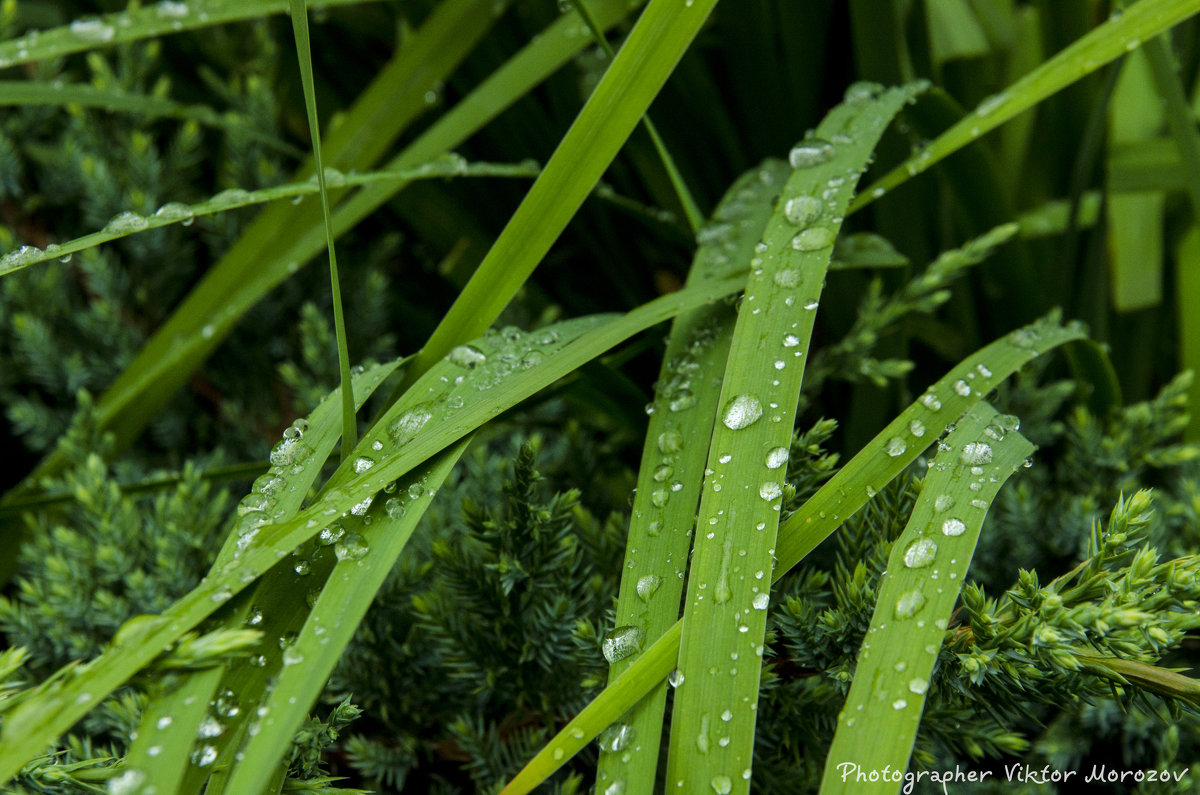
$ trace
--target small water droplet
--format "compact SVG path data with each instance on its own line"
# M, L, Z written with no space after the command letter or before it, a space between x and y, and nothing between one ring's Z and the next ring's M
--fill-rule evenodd
M992 448L987 443L977 442L971 442L964 445L961 454L961 459L963 463L971 466L980 466L992 462L993 453Z
M923 437L926 431L924 424L919 420L912 420L909 425L909 430L912 435L917 438Z
M786 218L790 223L804 227L809 226L820 218L824 211L824 206L820 199L810 196L797 196L786 201L784 208Z
M955 392L959 395L965 397L971 395L971 386L964 380L958 379L953 386Z
M822 226L814 226L803 230L793 237L791 245L794 250L805 252L811 252L827 248L833 245L836 236L832 229Z
M899 618L909 618L915 615L923 608L926 602L926 598L920 590L916 589L911 589L898 597L895 606L895 615Z
M907 449L906 444L903 439L896 437L892 437L887 443L885 447L886 453L893 458L904 454Z
M792 168L807 168L823 164L832 159L835 153L834 146L827 141L817 138L810 138L798 144L789 151L789 162Z
M929 538L921 538L911 543L905 551L904 560L905 565L910 568L920 568L929 566L933 562L937 549L936 543Z
M653 594L658 590L662 583L662 577L655 574L647 574L639 578L636 584L636 594L644 601L648 601Z
M908 684L908 689L913 693L919 695L923 695L927 690L929 682L926 680L918 678L912 678Z
M789 456L789 452L788 448L780 446L772 449L767 454L765 458L765 464L768 469L777 469L783 466L787 463Z
M773 481L762 482L759 491L760 497L765 500L772 501L782 496L782 485Z
M712 788L716 795L729 795L732 789L732 781L728 776L722 775L717 775L712 778L711 783ZM729 744L727 740L725 744Z
M679 452L683 447L683 441L682 436L678 431L669 430L659 434L657 442L658 448L662 454L669 455Z
M920 402L927 408L934 412L939 411L942 407L941 401L932 393L927 393L921 397Z
M765 592L760 593L755 595L752 603L754 608L758 610L766 610L768 607L770 599L769 594Z
M673 688L679 687L685 680L684 674L682 672L679 668L675 668L668 676L668 683Z
M750 426L761 418L763 412L761 404L755 396L747 394L741 394L733 398L726 404L722 417L723 422L730 430L740 430Z
M955 500L953 496L947 494L943 494L936 497L934 504L935 512L940 513L947 511L954 506Z
M335 555L339 561L357 561L363 559L369 552L369 547L365 539L357 533L350 533L339 539L335 544Z
M947 536L958 536L963 534L966 529L964 522L957 518L952 517L945 520L942 526L942 533Z

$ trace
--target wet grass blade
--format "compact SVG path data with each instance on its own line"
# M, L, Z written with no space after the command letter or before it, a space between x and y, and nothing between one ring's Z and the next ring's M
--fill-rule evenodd
M677 621L693 527L708 451L707 445L698 441L711 439L719 395L716 389L703 388L723 375L736 313L731 306L713 305L679 316L672 326L660 373L638 476L612 637L618 637L633 626L640 630L645 645L649 646ZM695 284L729 271L730 265L749 262L772 210L773 200L791 172L783 162L769 161L735 181L702 231L688 282ZM597 789L604 792L613 782L622 781L626 795L653 791L658 762L667 684L663 682L623 718L610 743L603 743L597 774ZM613 683L642 656L640 650L626 644L629 656L611 662L608 682Z
M280 13L288 10L288 0L187 0L187 2L160 2L155 5L76 20L67 25L0 42L0 68L64 56L105 46L126 43L182 31L202 28ZM357 3L365 0L312 0L312 8L326 8Z
M482 333L496 318L554 243L627 139L715 6L717 0L698 0L682 4L674 0L651 0L604 76L508 224L419 354L413 375L421 373L459 344Z
M937 655L977 543L984 518L1000 488L1035 448L1017 432L1017 418L999 414L984 401L970 409L940 445L903 533L894 543L865 641L859 653L854 676L826 762L820 793L895 793L895 781L870 780L870 773L890 768L902 773L908 766Z
M714 424L688 576L678 668L684 680L675 692L666 787L683 791L748 792L771 573L784 489L784 475L816 311L842 218L881 135L898 112L927 86L921 83L887 91L864 85L850 87L846 101L832 110L816 129L816 137L798 143L789 156L794 169L767 223L740 308L721 387L719 421Z
M1056 347L1085 337L1077 323L1063 327L1051 316L1020 329L987 346L960 362L887 426L807 502L781 524L772 579L777 581L908 466L936 439L939 433L1025 364ZM663 680L676 665L683 622L678 622L643 654L636 664L598 696L551 740L503 790L508 795L520 795L530 792ZM892 439L907 436L910 441L898 455L886 454Z
M1036 104L1119 57L1149 38L1159 34L1200 11L1200 0L1140 0L1121 14L1114 16L1061 51L1000 93L984 101L973 112L862 192L851 206L850 211L856 211Z
M329 198L322 152L311 57L306 0L290 0L290 11L297 51L321 205L329 262L332 303L342 401L342 459L347 459L357 443L357 426L355 416L355 406L350 375L350 363L336 254L335 238L330 217Z

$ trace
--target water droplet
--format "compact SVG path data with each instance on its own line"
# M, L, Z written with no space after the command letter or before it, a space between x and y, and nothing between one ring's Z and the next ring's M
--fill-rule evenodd
M752 603L754 608L758 610L766 610L768 607L770 599L769 594L765 592L761 592L755 596Z
M904 699L897 699L892 705L895 710L901 710L907 707L907 701Z
M788 462L789 452L788 448L780 446L772 449L767 454L765 458L765 464L768 469L778 469Z
M785 216L790 223L804 227L809 226L820 218L824 211L824 206L820 199L810 196L798 196L788 200L785 204Z
M671 687L676 688L680 686L685 680L684 674L682 672L679 668L675 668L668 676L668 682Z
M415 436L433 416L431 409L428 404L420 404L406 412L392 424L389 430L389 434L393 442L397 444L405 444Z
M772 501L781 497L783 491L781 484L773 481L762 482L759 491L760 497L765 500Z
M912 678L908 684L908 689L913 693L919 695L923 695L927 690L929 682L926 680L918 678Z
M801 280L801 270L788 268L776 272L773 278L774 282L779 286L785 288L793 288L800 284Z
M369 547L365 539L357 533L350 533L339 539L335 544L335 555L339 561L357 561L363 559L369 552Z
M921 538L911 543L905 551L904 560L905 565L910 568L920 568L928 566L933 562L937 549L936 543L929 538Z
M160 730L166 730L172 723L174 719L170 716L164 716L159 718L156 722L156 728Z
M356 459L354 463L354 470L356 474L360 474L368 470L375 465L375 461L369 457L361 456Z
M942 533L947 536L957 536L961 535L965 532L966 528L965 524L960 519L951 517L945 520L942 526Z
M107 789L109 795L132 795L136 793L145 791L142 787L146 777L143 771L131 768L126 770L117 777L109 780ZM54 780L48 774L47 780Z
M926 602L926 598L920 590L916 589L911 589L898 597L895 606L895 615L899 618L910 618L919 612L924 606Z
M964 445L961 454L961 459L963 463L971 466L979 466L987 464L992 461L993 453L992 448L987 443L977 442L971 442Z
M651 493L650 498L651 502L654 507L661 508L667 504L670 498L670 493L665 489L656 489Z
M1009 98L1007 92L1000 92L985 99L980 103L975 112L977 116L982 117L988 116L1006 102Z
M683 449L683 442L682 435L677 431L669 430L659 434L657 442L659 451L667 456L676 453Z
M810 138L796 145L789 153L789 162L792 168L807 168L823 164L832 159L835 153L834 146L827 141L817 138Z
M69 29L72 34L84 41L101 43L111 41L115 35L114 27L99 19L79 19L70 23Z
M294 646L289 646L283 651L282 658L282 664L285 666L291 666L302 662L304 658L302 653Z
M788 348L795 347L800 344L800 338L796 335L788 333L783 337L783 347Z
M607 661L611 664L624 659L640 651L644 637L644 632L640 627L629 625L623 625L615 628L605 636L602 642L602 652Z
M181 19L189 15L189 9L186 2L176 2L173 0L161 0L155 6L156 14L161 18L166 18Z
M655 574L647 574L639 578L636 584L636 594L644 601L648 601L653 594L658 590L662 583L662 577Z
M924 424L919 420L912 420L909 425L909 430L912 435L917 438L923 437L926 431Z
M821 226L814 226L803 230L792 238L792 248L798 251L807 252L820 250L832 246L836 236L832 229Z
M732 781L728 776L722 775L717 775L712 778L711 783L712 788L717 795L729 795L732 789Z
M219 736L225 731L225 726L218 721L213 716L209 715L204 718L197 727L197 732L196 736L200 738L211 738Z
M674 393L669 401L668 408L673 412L680 412L692 407L696 404L696 399L694 395L690 390L685 389L681 389Z
M199 747L191 754L190 759L191 763L198 767L206 767L212 764L218 756L218 752L215 746L206 744Z
M896 457L904 454L907 448L904 440L898 437L893 437L886 443L885 450L890 457Z
M953 496L946 494L942 494L935 499L934 508L937 513L941 513L953 507L955 503L955 500Z
M942 407L940 400L932 393L927 393L921 397L920 402L927 408L934 412L939 411Z
M740 430L750 426L761 418L763 412L761 404L755 396L747 394L742 394L733 398L726 404L722 417L723 422L730 430Z
M394 520L398 519L404 516L406 512L406 507L404 501L396 497L392 497L387 500L384 505L387 516Z
M954 391L959 395L965 397L971 395L971 386L964 380L958 379L953 386Z

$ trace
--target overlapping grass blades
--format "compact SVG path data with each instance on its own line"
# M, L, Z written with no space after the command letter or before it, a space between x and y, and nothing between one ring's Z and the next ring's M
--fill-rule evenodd
M686 593L678 668L685 681L675 691L666 787L695 793L708 786L719 795L749 791L760 674L772 567L784 488L784 472L792 437L798 400L817 308L840 222L881 135L901 108L927 86L921 83L898 89L857 83L848 90L846 101L832 110L817 128L815 137L799 142L789 156L794 169L765 227L740 309L721 386L720 409L709 450Z
M1062 325L1051 315L995 341L959 363L881 431L780 528L772 579L777 581L925 451L946 426L953 423L985 395L1033 359L1061 345L1085 338L1079 324ZM682 622L677 622L622 675L569 722L502 791L510 795L530 792L673 671L677 661ZM908 434L913 441L895 456L885 453L891 439Z
M644 645L650 645L677 621L700 488L719 397L717 390L708 388L724 371L735 314L731 306L713 305L679 316L672 327L659 376L635 494L615 621L616 627L638 627ZM772 210L772 201L790 172L785 163L770 160L734 182L701 232L688 283L702 283L750 261ZM615 737L618 751L608 744L598 766L598 788L602 791L616 781L621 781L627 794L652 791L656 776L667 684L663 681L621 721L623 737ZM638 649L628 656L611 662L609 682L614 682L641 656Z
M1012 118L1155 36L1200 11L1200 0L1140 0L1122 13L1113 15L1110 19L1046 61L1003 91L982 102L974 111L896 168L886 174L858 196L850 209L851 213L871 202Z
M1035 448L1016 431L1016 417L1000 415L984 401L973 406L940 445L906 527L892 548L867 635L857 659L854 676L826 762L821 793L896 792L896 780L880 780L877 772L889 769L902 775L908 765L939 649L972 558L985 515L1000 488Z

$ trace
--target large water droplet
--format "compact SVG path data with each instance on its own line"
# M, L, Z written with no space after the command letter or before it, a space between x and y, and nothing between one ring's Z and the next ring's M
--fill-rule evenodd
M834 146L827 141L817 138L810 138L796 145L789 153L789 163L794 168L805 168L820 165L832 159L835 153Z
M942 526L942 533L947 536L958 536L963 534L966 529L964 522L957 518L952 517L945 520Z
M148 223L147 219L140 215L129 211L125 211L113 217L102 230L107 233L118 234L126 234L143 230L148 227Z
M905 565L910 568L920 568L929 566L934 560L937 550L937 544L929 538L921 538L911 543L905 551L904 560Z
M487 357L479 348L473 345L460 345L451 350L447 358L454 364L468 369L472 369L486 361Z
M599 736L598 741L601 751L609 753L615 753L623 751L632 743L635 733L634 728L627 724L612 724L602 731Z
M422 404L412 408L399 417L390 427L389 434L393 442L397 444L404 444L411 440L432 417L431 407L427 404Z
M768 592L762 592L756 594L752 602L754 608L758 610L766 610L769 605L770 598Z
M711 783L712 788L716 795L729 795L732 789L732 781L728 776L722 775L717 775L712 778Z
M934 506L936 512L941 513L953 507L955 503L955 500L953 496L946 494L942 494L935 499Z
M349 533L335 543L335 555L339 561L357 561L363 559L369 552L369 547L365 539L357 533Z
M920 590L916 589L912 589L902 594L897 599L895 606L895 615L899 618L910 618L920 611L926 603L926 598Z
M662 583L662 577L655 574L647 574L639 578L636 584L636 594L644 601L648 601L653 594L658 590Z
M726 404L722 417L723 422L730 430L740 430L750 426L761 418L763 411L761 404L755 396L747 394L740 394L733 398Z
M908 686L909 691L918 695L923 695L927 690L929 684L927 680L918 678L914 678L909 681Z
M666 455L677 453L683 448L683 441L682 436L678 431L668 430L660 434L657 441L660 452Z
M981 466L992 461L993 453L992 448L987 443L977 442L971 442L964 445L961 454L961 459L963 463L972 466Z
M907 448L904 440L898 437L893 437L886 443L885 450L890 457L897 457L904 454Z
M792 238L792 248L799 251L808 252L820 250L832 246L835 239L835 234L832 229L821 226L816 226L803 230Z
M640 651L644 637L644 632L640 627L629 625L623 625L615 628L605 636L602 642L602 651L607 661L611 664L626 658Z
M788 268L776 272L773 279L776 284L781 287L790 289L795 287L801 283L802 277L799 269Z
M785 204L785 215L788 221L798 226L809 226L821 217L824 211L824 206L820 199L810 196L798 196L788 200Z
M765 458L765 464L768 469L778 469L788 462L789 452L788 448L780 446L772 449L767 454Z
M767 481L760 484L759 495L765 500L772 501L782 496L782 485L773 481Z

